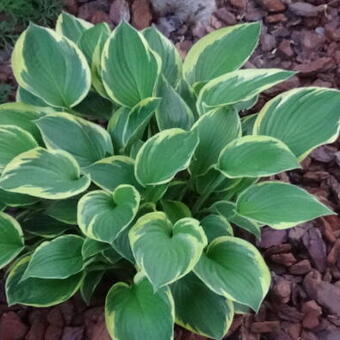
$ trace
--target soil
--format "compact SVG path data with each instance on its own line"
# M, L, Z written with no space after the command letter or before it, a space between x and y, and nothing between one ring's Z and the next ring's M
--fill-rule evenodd
M300 86L319 86L340 88L340 0L313 0L305 1L283 0L232 0L218 1L218 9L205 27L199 24L189 26L174 21L172 16L161 18L155 17L147 0L77 0L65 0L65 9L73 14L96 23L105 21L114 27L121 19L130 20L139 30L157 22L163 32L172 39L184 56L195 40L216 29L241 22L263 20L263 25L260 45L245 67L267 68L276 67L298 71L296 76L268 91L262 96L256 108L260 108L266 100L283 91ZM340 218L335 215L309 222L287 231L275 231L265 227L259 246L272 272L273 283L270 291L258 315L237 316L226 339L233 340L340 340ZM91 307L85 306L78 297L61 305L47 309L35 309L18 306L8 308L2 291L0 297L0 340L109 340L103 317L103 297L98 297ZM280 180L302 186L336 211L340 213L340 142L320 147L304 161L302 170L282 174L278 176ZM13 83L7 54L3 52L0 56L0 82ZM177 328L177 340L202 340L206 339Z

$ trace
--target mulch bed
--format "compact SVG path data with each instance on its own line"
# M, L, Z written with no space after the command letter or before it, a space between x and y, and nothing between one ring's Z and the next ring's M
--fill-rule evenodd
M273 278L272 288L258 315L237 316L226 339L259 340L340 340L340 218L334 215L313 221L287 231L276 231L265 228L259 246L272 272ZM261 68L276 67L295 70L300 72L288 81L265 93L258 104L257 109L267 100L282 91L301 86L319 86L340 88L340 0L311 0L307 1L281 0L228 0L218 2L219 8L212 18L209 27L191 27L183 25L175 31L166 32L184 55L193 42L212 30L242 22L263 20L263 27L260 45L246 66ZM18 306L7 308L3 291L0 291L0 340L109 340L103 318L103 298L99 297L90 308L85 306L77 296L69 302L49 309L35 309ZM317 149L303 163L303 169L279 175L280 180L300 185L340 213L340 142ZM79 0L65 0L65 9L74 14L95 23L105 21L114 26L123 18L132 22L140 30L158 20L151 10L147 0L97 0L93 1ZM13 82L6 54L0 54L0 81ZM204 338L177 329L177 340L203 340Z

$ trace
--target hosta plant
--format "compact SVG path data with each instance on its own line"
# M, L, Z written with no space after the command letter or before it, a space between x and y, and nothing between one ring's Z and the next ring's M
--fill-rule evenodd
M195 43L183 61L171 42L153 27L138 32L125 21L112 31L106 24L93 25L64 13L58 19L55 31L31 24L16 43L11 61L18 84L17 102L0 105L0 264L6 271L6 291L8 303L44 307L61 303L79 292L88 304L101 281L113 285L107 293L105 311L107 328L114 340L169 340L173 338L175 323L210 338L220 339L226 334L235 314L258 310L270 286L270 273L261 255L253 244L239 237L241 229L259 239L263 225L282 230L333 212L305 190L290 184L264 179L288 170L300 168L300 162L317 146L334 141L339 131L340 91L313 87L290 90L272 99L256 114L245 116L246 110L253 106L261 92L291 77L293 72L277 69L241 69L257 45L260 32L260 23L242 24L215 31Z

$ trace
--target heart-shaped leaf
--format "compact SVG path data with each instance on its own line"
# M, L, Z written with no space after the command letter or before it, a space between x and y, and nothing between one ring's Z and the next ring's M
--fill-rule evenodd
M113 154L113 148L110 136L107 131L98 125L81 118L65 113L56 113L44 116L36 122L42 134L45 145L50 149L63 150L73 155L81 167L85 167L107 156Z
M198 221L192 218L184 218L179 220L173 225L163 212L153 212L145 215L139 219L129 232L129 237L131 246L136 262L144 271L155 289L157 289L173 282L190 272L198 261L202 253L203 249L207 244L207 240L203 230Z
M244 136L228 144L221 152L218 161L217 168L226 176L231 178L250 177L263 177L273 175L278 173L296 168L300 168L299 162L295 156L285 144L275 138L266 136Z
M234 316L234 307L232 302L224 297L216 294L212 291L194 274L190 273L180 280L171 285L171 291L175 301L175 307L176 323L193 332L209 338L218 339L222 339L225 335L230 327Z
M41 198L52 199L65 199L76 195L86 190L90 184L90 179L86 176L81 176L79 167L75 159L69 153L62 151L47 150L39 147L23 153L14 158L5 168L0 179L0 187L7 191L29 195Z
M2 268L12 261L23 249L24 247L23 233L21 227L17 221L12 217L6 213L0 212L0 268Z
M47 307L59 304L71 298L78 290L83 279L83 274L81 273L76 274L66 279L43 279L31 278L24 280L22 279L25 271L30 260L30 257L24 257L17 262L11 269L7 277L6 284L6 294L8 305L20 304L37 307Z
M139 206L140 196L137 190L132 185L120 185L111 193L104 191L93 191L83 196L80 200L78 206L78 223L81 230L88 237L100 241L112 244L113 242L124 229L129 225L136 215Z
M65 235L56 238L51 241L47 241L38 246L33 253L22 279L23 280L30 278L53 279L66 279L82 271L83 267L83 260L81 252L84 240L82 237L75 235Z
M42 99L51 106L58 107L73 107L82 101L88 93L91 83L91 74L86 59L79 49L73 42L50 29L31 24L24 33L22 33L16 43L12 56L12 64L15 77L20 86L34 95Z
M270 226L276 229L286 229L321 216L334 214L331 210L320 202L306 191L296 186L290 184L279 182L264 182L252 186L239 195L236 205L236 212L240 215L250 219Z
M169 288L166 287L154 292L152 286L144 276L137 274L132 285L120 282L115 284L110 290L106 298L105 311L106 324L112 339L129 340L145 339L152 340L173 340L174 304Z
M157 185L169 182L176 174L178 172L187 168L198 144L198 138L196 133L191 132L187 132L181 129L168 129L156 134L145 143L143 145L139 151L136 158L135 173L137 179L143 186L148 185Z
M270 273L259 251L250 243L241 239L234 237L225 236L215 239L209 246L194 269L195 274L214 292L227 298L249 306L257 312L269 289L271 278Z

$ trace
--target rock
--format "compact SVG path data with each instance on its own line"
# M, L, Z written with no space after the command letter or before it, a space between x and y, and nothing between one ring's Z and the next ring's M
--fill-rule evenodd
M279 245L286 242L287 240L287 231L285 230L276 230L269 228L263 228L262 231L260 246L261 247L266 249L275 246Z
M332 58L328 57L320 57L313 61L303 64L297 65L293 70L298 71L300 76L309 76L317 74L319 72L329 70L334 64L334 62Z
M340 316L340 287L334 285L327 282L321 281L317 286L316 295L316 299L319 304L328 310L333 314Z
M337 239L337 240L332 248L328 254L327 258L327 262L332 265L335 265L340 258L340 239Z
M0 321L0 339L3 340L19 340L23 339L28 330L27 326L26 326L15 312L7 312L2 315Z
M231 0L229 1L232 6L242 10L246 8L247 2L246 0Z
M324 163L328 163L334 160L336 152L338 151L337 148L329 145L324 145L326 146L321 146L314 150L311 154L311 158L317 161Z
M266 18L266 22L269 24L274 24L282 22L286 22L288 20L286 16L283 14L282 13L278 14L268 15Z
M314 17L318 15L323 9L325 7L315 6L306 2L296 2L294 3L290 3L288 6L290 11L293 13L298 16L305 17Z
M111 338L107 330L107 328L105 322L105 320L103 314L101 318L98 322L93 328L92 338L91 336L90 340L111 340Z
M192 41L188 40L184 40L184 41L177 43L176 46L178 48L179 52L183 59L186 55L189 50L192 46Z
M277 307L277 313L280 319L285 320L291 322L297 322L302 320L303 318L303 313L299 312L297 309L297 308L290 306L286 304L282 304L275 307Z
M273 297L281 303L287 303L290 301L291 291L292 293L291 286L291 281L285 280L287 279L280 278L274 285L272 289Z
M289 267L289 273L293 274L294 275L304 275L310 272L312 268L309 260L306 259L298 262Z
M285 253L283 254L275 254L270 257L271 261L275 263L280 264L284 266L289 267L293 264L297 262L296 258L295 257L292 253Z
M286 7L286 5L280 0L260 0L259 2L261 5L263 7L269 11L270 12L280 12L285 11Z
M110 22L110 18L108 14L102 10L97 10L92 14L91 21L94 25L95 24L106 22L108 23Z
M64 330L61 340L83 340L84 331L84 327L66 327Z
M71 301L67 301L58 306L60 309L63 319L64 320L66 325L70 325L75 314L75 309L73 304Z
M229 11L228 10L227 8L223 7L219 9L218 9L215 14L217 18L224 22L227 25L232 25L236 24L237 21L235 15Z
M132 5L132 24L139 30L141 30L149 26L151 22L152 18L152 14L151 14L149 2L146 0L134 0L133 4Z
M44 336L47 326L46 318L45 317L43 313L39 310L33 310L29 315L29 320L31 325L30 329L25 338L25 340L44 340Z
M300 323L288 323L284 325L281 323L283 329L285 329L291 338L292 339L298 339L300 338L301 330L302 328Z
M276 44L276 40L274 36L270 34L263 34L261 37L261 49L266 52L271 51L275 48Z
M45 334L44 340L60 340L63 333L63 328L62 328L58 326L51 325L47 327Z
M322 314L322 310L320 306L313 300L309 300L311 301L305 302L302 306L302 312L304 313L304 317L302 323L304 328L311 329L313 329L317 327L320 323L320 317Z
M62 328L64 327L64 320L60 309L58 306L51 308L47 315L47 321L50 325L55 326Z
M78 11L78 5L77 0L63 0L63 5L65 10L70 13L74 15L77 15Z
M127 21L128 23L130 20L130 11L128 2L125 0L114 0L110 6L109 17L112 23L116 24L117 25L123 20Z
M324 272L324 271L326 267L326 246L322 238L320 230L315 228L310 228L304 235L302 239L303 239L303 243L307 250L315 266L320 272Z
M251 331L254 333L277 333L280 329L280 322L278 321L264 321L262 322L255 322L251 324Z
M325 38L324 34L319 34L313 31L307 30L305 30L301 32L301 44L304 49L309 50L318 50L323 47L325 42Z
M291 46L291 41L287 39L283 39L285 40L282 40L278 47L278 51L283 57L290 58L294 56L294 52Z
M318 333L318 339L323 340L339 340L340 338L340 329L334 329L332 330L326 330L319 332Z

